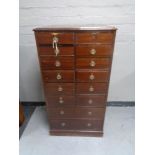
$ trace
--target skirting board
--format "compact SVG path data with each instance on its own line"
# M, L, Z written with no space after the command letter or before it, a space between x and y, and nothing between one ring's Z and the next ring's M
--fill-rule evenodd
M135 106L135 102L133 101L109 101L111 102L107 102L107 106L117 106L122 107ZM30 102L25 101L21 101L22 105L27 106L44 106L45 104L45 102L40 102L28 101Z

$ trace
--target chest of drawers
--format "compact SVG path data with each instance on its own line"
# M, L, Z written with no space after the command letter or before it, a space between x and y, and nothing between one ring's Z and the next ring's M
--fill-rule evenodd
M114 44L115 40L116 28L112 27L102 27L89 27L85 28L75 27L60 27L38 28L34 29L39 60L43 84L47 110L50 127L50 135L68 135L91 136L103 136L103 128L106 106L108 91Z

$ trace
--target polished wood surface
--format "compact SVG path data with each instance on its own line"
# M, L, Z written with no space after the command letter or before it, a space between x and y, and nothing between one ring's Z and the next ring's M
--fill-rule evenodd
M110 32L102 32L104 33L100 32L95 32L89 33L86 32L82 33L77 33L76 38L76 43L80 44L83 43L97 43L108 44L112 44L113 42L113 38L114 34Z
M54 56L55 58L55 49L51 46L40 46L39 49L39 54L41 55L45 55ZM62 57L67 56L74 56L74 47L58 47L59 48L59 52L58 55L60 56L64 56Z
M104 110L106 109L102 108L90 108L86 107L88 108L75 107L63 108L59 107L61 108L52 108L50 109L49 107L48 111L50 112L49 117L52 119L81 119L86 118L84 119L89 119L93 120L94 119L99 120L103 120L104 116Z
M49 70L53 69L55 70L62 69L60 70L66 69L71 70L69 69L74 69L74 59L71 57L58 57L60 58L55 57L44 56L40 57L41 68L44 70Z
M50 27L38 28L34 29L39 60L41 72L43 83L46 102L51 135L57 135L88 136L103 136L103 128L106 106L109 84L115 37L116 31L116 27L106 26L97 27Z
M75 80L75 75L74 71L70 70L55 70L53 71L49 70L45 70L47 71L43 71L43 78L45 82L74 82Z
M89 45L77 45L76 48L76 53L77 57L111 57L112 51L112 46L110 45L102 45L93 44ZM95 52L92 51L95 50Z
M37 32L36 34L37 40L39 44L51 44L52 42L52 37L54 36L54 32ZM56 35L58 38L58 42L61 44L72 44L74 42L73 33L57 33Z

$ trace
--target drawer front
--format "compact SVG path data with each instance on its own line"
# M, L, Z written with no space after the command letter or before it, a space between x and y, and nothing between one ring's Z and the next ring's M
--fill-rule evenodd
M88 71L90 70L85 71L79 70L81 71L77 71L76 74L76 80L79 82L108 82L109 76L109 72L107 71L94 71L96 70Z
M79 69L109 69L110 67L110 59L108 58L77 58L76 63L76 67Z
M55 37L57 37L58 41L57 43L60 44L73 44L74 40L74 36L73 33L59 33L55 32L57 33L53 32L37 32L36 35L37 42L40 44L48 44L52 45L53 43L54 36Z
M74 69L74 58L70 57L64 57L66 58L62 57L64 58L53 57L43 56L41 57L40 58L41 67L43 70L58 69L56 70L61 69Z
M73 96L67 96L61 95L59 96L48 96L46 97L47 101L47 104L49 108L53 106L61 106L59 107L66 106L74 106L75 104L75 97Z
M82 46L78 45L80 46L76 46L76 55L79 57L111 57L112 55L112 46L110 45L82 45L84 46L80 45Z
M77 95L76 100L77 107L78 106L82 106L97 107L105 107L106 103L106 95Z
M91 32L93 33L87 32L89 33L85 32L87 33L77 33L76 36L76 43L98 43L107 44L111 44L113 43L114 35L112 32Z
M74 93L74 83L45 83L45 92L46 96L57 95L64 95L62 94L67 95L73 95Z
M79 118L94 119L103 120L104 116L104 110L106 109L102 108L88 108L72 107L74 108L69 107L67 108L53 108L49 109L49 115L51 119L68 119Z
M54 71L43 71L43 78L45 82L74 82L75 74L74 76L74 71L68 70L67 71L63 70L56 70Z
M42 55L51 55L49 56L53 55L51 56L56 56L56 54L55 49L51 46L39 46L39 54ZM57 55L58 56L74 56L74 47L58 47L59 51Z
M77 83L76 86L76 93L79 94L103 94L107 93L107 83Z
M103 121L99 120L50 120L50 128L53 130L84 130L88 131L86 130L101 131L103 128Z

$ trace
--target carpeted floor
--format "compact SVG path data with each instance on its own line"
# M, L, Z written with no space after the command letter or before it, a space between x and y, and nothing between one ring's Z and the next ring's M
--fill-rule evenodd
M50 136L48 132L48 122L45 107L41 106L36 108L23 134L20 139L20 155L134 155L134 107L107 107L105 124L104 131L104 137L100 138L90 137L77 137L55 136Z

